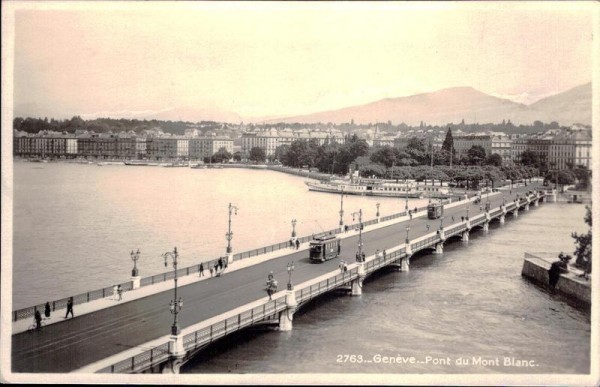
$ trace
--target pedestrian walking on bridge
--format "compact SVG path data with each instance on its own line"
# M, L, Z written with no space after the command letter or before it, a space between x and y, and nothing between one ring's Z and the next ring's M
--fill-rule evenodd
M45 311L44 313L46 318L50 318L51 310L49 302L46 302L45 307Z
M36 310L34 316L34 317L36 324L36 329L40 329L41 327L41 323L42 319L41 314L39 310Z
M430 229L430 228L429 224L426 224L426 228L428 232Z
M202 262L199 267L199 275L200 277L204 276L204 267Z
M296 241L296 250L299 250L300 243L298 239Z
M73 305L73 297L68 298L67 307L65 318L65 320L68 316L70 312L72 318L74 318Z
M122 296L123 290L121 286L122 285L118 285L117 290L118 297L118 301L121 301L122 300Z

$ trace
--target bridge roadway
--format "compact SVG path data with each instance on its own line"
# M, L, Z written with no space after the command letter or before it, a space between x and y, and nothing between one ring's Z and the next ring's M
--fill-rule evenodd
M169 334L174 317L167 311L174 292L170 290L64 321L60 323L46 326L40 331L20 333L12 336L12 372L55 373L69 372L134 347L141 346L150 341ZM313 264L309 262L307 249L296 252L217 277L180 287L177 292L183 297L184 305L179 317L179 324L182 329L240 306L266 297L265 283L268 272L272 270L282 289L288 281L286 266L291 261L296 262L293 277L294 283L300 283L336 269L339 263L339 258L320 264ZM406 237L406 221L370 231L367 226L362 234L365 254L370 255L379 250L388 249L403 243ZM440 225L439 219L431 220L423 216L411 220L409 238L413 239L435 231ZM357 235L343 239L341 259L354 263L358 239ZM444 228L461 221L461 216L466 216L466 203L456 207L445 210ZM517 192L521 193L535 189L536 185L531 185L512 190L511 198L508 191L503 191L507 201L514 200ZM491 208L499 207L503 202L502 195L490 195ZM470 204L470 217L480 214L479 205ZM187 256L181 251L180 261L183 265ZM484 193L481 205L485 203L487 197ZM428 232L426 224L431 225Z

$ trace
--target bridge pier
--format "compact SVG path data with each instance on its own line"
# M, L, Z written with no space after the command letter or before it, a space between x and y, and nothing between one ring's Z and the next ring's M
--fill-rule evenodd
M540 199L538 194L533 202L534 203L534 207L538 207L539 205L539 203Z
M505 214L503 213L499 218L500 225L501 224L505 224Z
M529 202L528 201L524 208L525 211L529 211L530 210L529 206Z
M183 364L183 359L186 353L183 343L183 336L180 332L178 335L171 335L170 339L169 350L169 358L162 369L162 373L167 373L180 374L180 368Z
M409 269L410 263L410 255L406 255L401 261L400 266L400 271L404 272L408 272L411 270Z
M435 245L435 254L443 254L443 242L440 242Z
M438 231L438 233L442 242L446 240L445 232L443 228L440 228Z
M351 294L354 296L362 295L362 289L363 281L365 277L364 264L363 262L359 262L357 265L358 271L358 278L352 281L351 288Z
M517 218L519 216L518 211L519 213L519 209L517 206L513 212L513 217Z
M291 331L293 327L293 316L295 312L297 305L297 301L295 296L295 292L292 288L292 290L286 290L286 301L287 309L281 312L279 316L279 331Z
M469 230L465 230L467 231L462 232L461 237L463 242L468 242L469 240Z
M489 233L489 221L485 221L487 222L484 222L483 227L483 231L487 233L488 231Z

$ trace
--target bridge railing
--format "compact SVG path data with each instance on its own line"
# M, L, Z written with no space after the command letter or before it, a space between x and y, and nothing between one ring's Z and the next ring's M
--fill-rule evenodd
M447 237L452 236L467 229L466 223L462 223L457 225L456 225L444 230Z
M82 304L91 301L105 298L113 295L114 287L111 286L100 289L90 291L72 296L74 305ZM42 314L45 310L45 303L37 305L16 310L12 314L12 320L16 321L33 317L38 309ZM58 300L49 301L51 311L54 312L61 309L65 309L70 297L66 297ZM124 291L128 291L132 289L133 285L132 280L124 283L119 284Z
M405 247L402 247L390 253L388 253L384 256L382 252L377 256L377 255L372 259L365 262L365 271L368 273L375 271L381 268L386 266L404 256L406 249Z
M333 275L316 283L310 285L296 290L295 292L297 302L300 303L307 301L330 290L338 287L345 283L350 282L358 276L358 268L353 268L353 269Z
M411 246L414 252L418 251L422 249L430 246L440 241L440 237L437 234L430 237L424 238L426 239L421 239L413 243L411 243Z
M259 306L251 307L236 314L231 316L225 316L220 320L184 335L183 340L184 350L190 351L204 346L235 331L239 330L259 322L273 318L276 318L278 313L287 308L285 300L285 294L280 297L267 302ZM164 362L169 358L171 350L171 340L143 352L127 358L104 368L98 371L100 373L128 373L139 372Z

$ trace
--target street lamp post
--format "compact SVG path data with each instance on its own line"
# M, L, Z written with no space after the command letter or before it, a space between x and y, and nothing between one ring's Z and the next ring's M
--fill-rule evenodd
M408 210L408 193L406 193L405 196L405 211L407 214ZM407 187L406 189L408 189Z
M295 228L297 221L298 220L294 219L290 222L292 223L292 227L293 227L291 236L294 240L296 237L296 233Z
M440 230L443 230L443 224L444 216L441 216L440 219Z
M409 235L410 227L408 224L405 229L406 229L406 241L405 241L407 245L409 242Z
M467 205L466 212L466 219L468 222L469 218L469 213L470 205L471 204Z
M362 209L361 209L357 212L352 213L353 221L355 220L355 216L358 216L359 222L359 238L358 245L357 262L361 262L362 260L362 244L363 246L362 239L362 227L363 229L362 220Z
M233 233L231 230L231 219L232 213L236 213L234 214L237 215L238 207L229 203L228 212L229 216L228 221L228 231L226 234L226 238L228 242L227 248L226 250L227 254L231 254L232 252L231 241L233 237Z
M343 216L344 212L343 207L343 203L344 191L342 187L341 194L341 205L339 213L340 215L339 225L342 226L343 226Z
M181 297L177 298L177 280L178 282L177 273L177 262L178 254L176 246L172 252L167 252L163 254L165 267L169 266L168 265L168 257L172 258L172 263L174 270L174 297L170 304L170 312L174 315L174 319L171 331L172 335L176 336L180 334L180 330L177 317L183 306L183 301Z
M376 217L379 217L380 215L379 211L380 205L380 203L376 203L377 210L376 215Z
M138 248L137 251L138 252L131 251L131 258L134 263L134 266L132 270L132 277L138 277L139 275L139 271L137 267L137 261L138 261L140 256L140 252Z
M287 266L288 275L289 275L287 287L288 290L293 290L292 278L292 274L295 268L293 260L290 264L289 262Z

